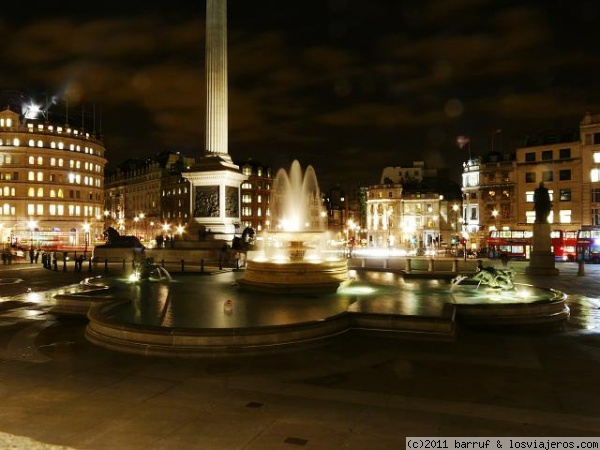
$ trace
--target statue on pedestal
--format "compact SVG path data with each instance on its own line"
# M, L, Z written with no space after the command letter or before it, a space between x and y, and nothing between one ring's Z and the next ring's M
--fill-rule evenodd
M535 221L536 224L548 224L548 217L550 213L552 206L548 189L544 187L544 183L540 181L539 187L535 189L534 194L534 199Z

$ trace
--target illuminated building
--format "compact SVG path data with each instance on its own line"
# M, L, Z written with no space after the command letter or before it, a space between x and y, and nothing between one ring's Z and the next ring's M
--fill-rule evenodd
M487 237L492 229L531 229L535 219L533 194L541 181L550 192L552 207L549 219L553 229L572 231L580 229L582 225L600 225L600 116L587 113L581 121L578 129L547 132L529 135L513 153L492 152L483 156L471 158L463 164L462 186L464 227L475 246L485 247Z
M47 248L67 247L84 248L100 237L103 229L103 220L105 149L100 139L82 129L76 129L66 124L51 123L42 116L35 116L33 105L19 113L15 104L0 112L0 235L3 246Z
M269 202L271 189L273 181L273 175L271 167L265 166L254 160L249 159L238 164L242 173L246 178L241 185L241 228L250 227L259 232L268 230L270 225L270 215Z
M144 242L148 242L159 234L163 234L162 226L169 224L169 228L188 224L190 219L189 184L182 176L182 171L194 164L194 158L185 156L178 152L167 151L146 159L128 159L112 170L108 171L106 176L105 213L107 225L116 229L122 234L134 235Z
M458 222L456 206L460 204L459 195L460 188L446 178L444 173L433 168L426 168L424 162L413 162L413 167L404 168L398 167L388 167L383 170L380 184L367 187L366 227L368 247L391 248L402 250L434 250L447 249L453 235L455 235Z

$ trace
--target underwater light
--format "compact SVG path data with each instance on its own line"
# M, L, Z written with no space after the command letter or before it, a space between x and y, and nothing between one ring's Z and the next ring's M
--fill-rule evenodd
M345 294L365 295L369 295L372 294L376 291L373 287L367 286L362 286L359 285L355 286L350 286L342 288L339 290Z
M140 280L140 274L138 271L134 271L128 278L129 281L132 282L136 282Z

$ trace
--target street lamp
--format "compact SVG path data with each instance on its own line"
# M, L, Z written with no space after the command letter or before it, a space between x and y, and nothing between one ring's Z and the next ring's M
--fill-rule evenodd
M87 251L90 240L90 225L89 223L85 223L83 224L84 238L84 259L87 259Z
M497 218L499 213L495 208L491 213L493 217L495 222L495 226L494 224L496 231L498 228L498 223Z
M27 223L27 225L30 230L30 239L31 237L30 249L33 249L34 243L34 231L37 226L37 222L33 220L29 220Z
M143 236L143 240L147 240L147 224L145 220L145 213L141 212L139 215L139 219L142 221L141 224L142 229L144 234Z

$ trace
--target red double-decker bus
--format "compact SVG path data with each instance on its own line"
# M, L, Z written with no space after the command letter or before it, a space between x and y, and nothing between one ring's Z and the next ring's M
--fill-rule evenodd
M529 259L532 250L533 230L492 230L487 240L488 250L488 256L491 258L499 258L503 253L510 259ZM577 238L578 231L556 230L551 230L551 245L557 261L574 261L576 256Z
M576 248L576 257L577 261L582 261L596 263L600 263L600 226L582 226L578 233Z

